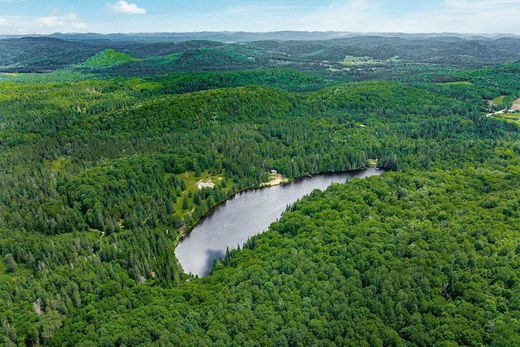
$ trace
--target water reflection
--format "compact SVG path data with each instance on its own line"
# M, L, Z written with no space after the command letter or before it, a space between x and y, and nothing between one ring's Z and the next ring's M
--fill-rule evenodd
M206 250L206 261L204 265L204 268L209 269L211 269L213 265L215 260L223 258L225 256L225 252L226 251L209 249L210 250Z
M384 171L371 168L355 172L319 175L305 178L287 185L250 191L239 194L216 209L214 213L207 217L186 237L181 241L176 250L176 255L185 272L202 276L207 275L210 271L215 259L220 259L225 255L226 249L241 246L252 236L265 231L275 221L279 218L289 205L316 189L324 190L334 183L342 183L355 177L361 178L380 174Z

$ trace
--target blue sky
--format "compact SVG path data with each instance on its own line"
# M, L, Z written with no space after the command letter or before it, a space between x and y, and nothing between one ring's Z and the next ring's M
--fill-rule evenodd
M520 0L332 0L269 0L257 1L215 0L211 1L193 0L67 0L0 0L0 34L19 34L65 32L153 32L218 31L224 30L239 31L310 30L323 31L328 30L366 32L455 32L478 33L511 33L520 34Z

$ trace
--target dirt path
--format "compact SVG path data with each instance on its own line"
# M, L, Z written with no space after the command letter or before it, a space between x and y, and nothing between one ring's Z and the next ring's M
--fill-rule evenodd
M485 116L489 117L501 114L505 114L507 110L508 109L504 109L493 113L489 113Z

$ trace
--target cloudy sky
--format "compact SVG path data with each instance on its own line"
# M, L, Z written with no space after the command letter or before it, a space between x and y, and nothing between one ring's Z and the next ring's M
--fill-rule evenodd
M509 33L520 34L520 0L303 0L251 0L247 1L225 0L104 0L0 0L0 34L22 34L64 32L174 32L197 31L266 31L289 30L377 32L453 32L476 33Z

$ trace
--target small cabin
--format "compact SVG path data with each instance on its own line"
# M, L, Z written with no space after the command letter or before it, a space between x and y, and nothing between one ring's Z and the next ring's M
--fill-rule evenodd
M197 187L198 185L198 189L202 189L207 188L213 189L215 186L215 184L211 182L198 182Z

